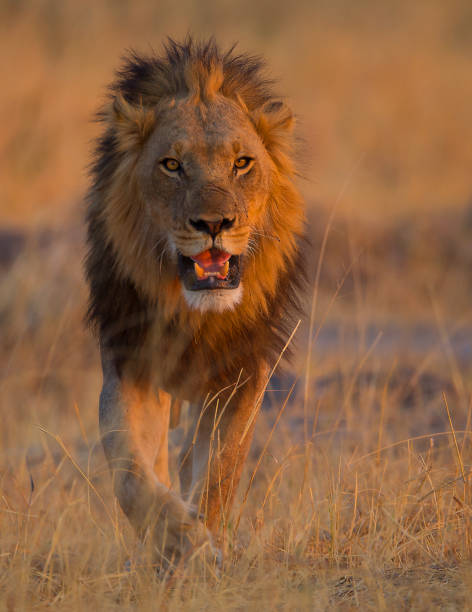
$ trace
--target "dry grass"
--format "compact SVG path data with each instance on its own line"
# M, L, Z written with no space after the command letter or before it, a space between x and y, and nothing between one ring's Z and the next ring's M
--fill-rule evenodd
M368 310L346 294L353 317L337 314L329 276L322 279L315 319L315 338L306 386L299 382L280 417L266 450L266 442L296 375L306 367L306 332L301 331L299 361L292 374L272 380L228 534L229 550L219 579L211 568L191 563L168 580L154 573L147 550L139 547L112 495L109 475L98 439L95 412L101 379L95 345L80 324L86 292L80 278L80 238L64 228L46 244L31 244L3 277L0 316L3 331L1 396L3 413L0 518L1 548L0 599L8 610L59 606L63 609L82 609L90 605L103 609L238 609L242 608L323 609L329 606L370 609L388 607L426 609L444 604L465 608L471 596L470 564L472 541L470 474L472 469L471 426L470 352L461 353L461 338L470 344L470 320L457 321L455 328L439 316L435 324L424 322L420 336L402 314L386 322L361 326ZM359 281L365 292L385 273L392 275L387 260L379 258L376 277ZM335 240L327 255L336 258ZM178 428L173 435L176 442L182 433Z
M0 222L28 229L21 254L0 269L0 396L2 417L0 471L0 608L8 611L45 608L114 610L199 609L468 609L472 598L471 449L472 357L470 209L472 153L470 107L471 12L469 2L387 3L301 2L296 13L285 3L203 3L83 2L39 0L27 7L21 3L0 2L3 82L8 82L1 103L9 118L0 129ZM241 40L241 47L264 53L284 78L281 85L304 118L303 134L314 150L316 170L304 187L310 206L314 277L331 206L341 195L319 276L310 345L309 323L299 330L297 359L289 375L272 380L228 531L228 552L220 577L196 560L164 580L149 564L148 551L136 541L111 492L110 479L98 438L96 409L101 380L96 345L82 325L86 293L81 275L82 237L75 202L82 195L88 140L96 129L88 121L123 47L158 44L164 34L182 35L189 28L198 33L216 32L222 41ZM278 416L296 376L301 377L278 420Z

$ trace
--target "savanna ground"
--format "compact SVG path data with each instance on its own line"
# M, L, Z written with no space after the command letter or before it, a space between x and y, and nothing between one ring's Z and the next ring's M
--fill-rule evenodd
M389 2L247 2L83 2L44 0L29 3L0 1L2 93L0 139L0 345L2 440L0 459L0 607L7 610L44 609L150 610L211 609L468 609L472 607L471 437L472 375L472 146L472 9L469 1ZM224 45L239 39L241 48L264 54L301 119L305 178L300 184L308 203L311 243L307 319L294 334L298 345L289 374L272 380L227 535L228 553L220 576L194 562L165 580L149 566L147 552L138 545L111 492L110 480L98 437L96 407L101 380L96 344L81 324L87 296L80 268L83 254L82 205L90 139L98 132L90 119L124 47L156 48L167 33L179 37L191 29L196 35L215 34Z

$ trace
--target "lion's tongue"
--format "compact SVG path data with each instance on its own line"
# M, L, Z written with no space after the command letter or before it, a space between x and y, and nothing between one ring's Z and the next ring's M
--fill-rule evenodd
M218 272L230 258L232 256L230 254L220 250L212 248L192 257L193 261L198 263L200 267L204 269L206 273L207 272Z
M211 248L191 258L196 263L195 267L197 274L197 276L216 275L221 278L225 278L228 275L230 254L215 248Z

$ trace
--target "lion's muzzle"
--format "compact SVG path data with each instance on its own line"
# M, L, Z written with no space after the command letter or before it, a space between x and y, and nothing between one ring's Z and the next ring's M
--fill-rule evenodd
M235 222L235 217L229 218L225 217L221 217L216 219L208 218L200 216L197 220L191 219L190 218L189 222L192 227L198 231L201 231L210 235L214 239L221 231L228 230L232 228Z

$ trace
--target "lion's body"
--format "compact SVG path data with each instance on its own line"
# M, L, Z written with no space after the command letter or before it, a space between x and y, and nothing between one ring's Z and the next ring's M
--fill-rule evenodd
M182 45L170 42L163 59L130 57L111 89L111 103L101 115L107 129L98 144L89 199L87 276L90 284L90 319L99 333L104 373L100 420L105 448L115 479L115 488L122 507L139 533L153 525L156 547L167 555L181 551L183 534L195 544L208 533L199 525L188 499L205 498L207 526L214 532L229 508L249 444L255 413L262 397L267 371L285 345L297 306L296 289L303 275L298 244L303 228L303 206L292 181L294 172L290 157L291 113L271 96L270 84L261 77L261 63L253 58L220 53L212 41L203 47L188 41ZM199 429L190 436L182 452L181 491L184 499L171 490L167 466L167 433L171 396L192 402ZM220 419L215 421L216 400L202 411L203 402L219 392L220 406L231 399ZM209 449L216 422L218 427L219 451Z

